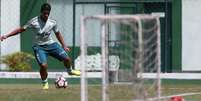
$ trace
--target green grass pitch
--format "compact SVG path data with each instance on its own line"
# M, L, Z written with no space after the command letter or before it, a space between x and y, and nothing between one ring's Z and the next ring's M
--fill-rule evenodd
M51 81L49 90L43 90L41 89L41 85L38 81L40 80L38 80L31 82L25 81L27 80L21 82L15 83L8 80L1 80L0 78L0 101L80 101L80 87L79 83L75 84L77 83L70 81L69 80L70 84L66 89L56 89L54 86L53 82ZM197 92L201 92L201 86L200 88L201 81L197 80L163 80L162 83L163 83L162 88L162 95L171 95L183 93ZM133 95L130 86L116 85L110 85L109 93L110 101L130 101L133 99ZM98 84L89 84L89 101L101 101L101 86ZM195 95L191 96L185 96L186 101L200 101L201 97L201 95Z

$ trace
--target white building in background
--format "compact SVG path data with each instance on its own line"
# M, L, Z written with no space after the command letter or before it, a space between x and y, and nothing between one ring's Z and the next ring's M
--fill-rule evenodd
M0 34L2 35L6 34L10 32L16 28L19 27L20 23L20 0L0 0L0 15L1 13L0 18L0 23L1 21L0 28ZM0 56L4 56L4 55L19 51L20 51L20 35L19 35L9 38L6 40L2 42L1 41L0 48ZM0 68L1 70L5 69L5 66L1 65Z
M201 0L172 0L173 3L177 2L177 4L181 3L182 11L181 20L182 18L181 25L181 32L179 31L173 31L172 34L173 38L176 34L181 33L181 37L178 34L176 38L175 37L172 44L173 48L180 46L182 47L181 51L175 51L175 49L171 52L175 55L171 57L172 61L175 61L172 66L173 69L178 67L183 71L201 71L201 15L200 10L201 8L200 3L201 5ZM73 36L72 32L73 24L72 18L73 19L72 13L73 15L73 0L48 0L52 5L53 11L52 9L52 14L51 16L57 20L59 25L63 25L64 26L59 26L61 31L61 32L65 32L64 34L65 42L69 44L68 45L72 46L72 40ZM6 34L18 27L20 26L20 0L0 0L0 33L1 35ZM76 30L76 34L75 39L77 40L75 44L77 46L79 46L79 20L80 15L85 15L104 14L104 10L103 5L77 5L76 8ZM5 41L0 43L0 56L1 56L12 53L18 51L20 51L21 47L20 39L20 35L19 35L12 37ZM91 44L91 46L95 46L100 44L98 42L94 41L95 42ZM172 30L177 30L173 28L176 26L172 25ZM4 69L4 66L0 66L0 69ZM181 39L181 46L178 40L180 41L180 37ZM177 16L173 15L172 19ZM99 40L96 38L94 38L94 40ZM62 13L62 17L61 14L56 14L58 13ZM58 19L64 19L60 21ZM92 33L94 34L92 35L96 34L98 33ZM177 9L178 5L175 8ZM180 12L176 12L177 14ZM181 58L180 60L180 56L181 54ZM174 10L171 11L175 11L175 9ZM62 6L60 5L63 4ZM177 59L174 58L176 57Z
M201 0L182 0L182 71L201 71L201 11L200 13L201 8L200 3L201 5Z

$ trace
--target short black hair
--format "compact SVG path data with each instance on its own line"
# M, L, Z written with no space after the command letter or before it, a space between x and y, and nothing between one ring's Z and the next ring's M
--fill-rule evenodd
M45 10L51 11L51 7L50 4L46 3L44 3L41 7L40 13L41 12L43 12Z

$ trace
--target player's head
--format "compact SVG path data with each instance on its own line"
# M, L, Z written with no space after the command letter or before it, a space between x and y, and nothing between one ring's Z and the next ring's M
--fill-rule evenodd
M48 19L51 9L51 8L50 4L46 3L44 3L41 7L41 11L40 9L41 14L41 18L46 21Z

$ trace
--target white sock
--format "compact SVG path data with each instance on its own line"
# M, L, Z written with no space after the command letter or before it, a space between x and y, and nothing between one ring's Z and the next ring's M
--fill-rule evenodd
M43 84L48 82L48 79L44 79L46 80L42 80L42 82Z

